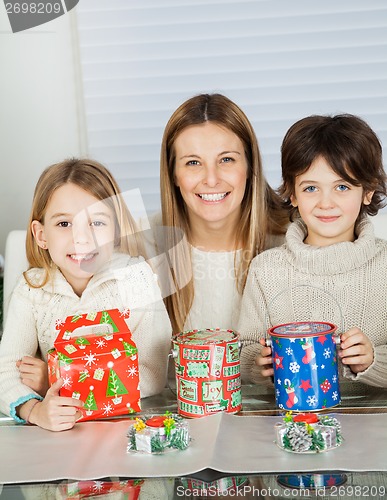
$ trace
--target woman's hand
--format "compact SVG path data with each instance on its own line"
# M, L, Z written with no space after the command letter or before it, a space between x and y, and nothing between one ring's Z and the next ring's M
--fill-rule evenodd
M63 383L63 379L60 378L49 388L43 401L36 403L29 415L28 419L29 423L37 425L42 428L53 431L61 431L71 429L82 415L82 414L79 408L83 406L83 402L73 398L59 396L59 391Z
M23 356L23 358L15 363L19 370L22 383L30 388L43 397L45 396L47 391L49 387L48 378L48 370L47 363L40 359L29 356Z
M258 366L262 367L261 372L262 376L269 377L274 375L274 371L272 361L272 351L271 347L266 346L265 339L259 339L259 343L263 346L260 353L257 357L255 361Z
M357 373L365 371L372 363L374 359L373 345L367 336L357 327L353 327L341 335L341 350L339 350L339 355L344 365L348 365L353 373Z

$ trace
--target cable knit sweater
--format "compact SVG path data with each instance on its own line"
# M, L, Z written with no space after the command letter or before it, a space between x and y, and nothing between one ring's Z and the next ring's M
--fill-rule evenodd
M347 380L341 380L341 392L349 394L364 394L371 389L362 384L387 388L387 241L375 238L372 223L367 219L363 219L356 228L357 239L353 242L344 242L325 247L316 247L308 245L303 242L307 234L305 225L300 219L289 226L284 245L261 254L254 259L251 265L243 298L240 319L238 327L243 345L241 360L242 378L258 383L264 392L270 379L261 377L259 368L254 364L261 347L257 343L270 326L295 321L318 320L332 322L339 326L338 332L345 332L351 327L358 327L367 335L374 345L374 361L368 369L358 374L352 373L348 367L340 366L340 372Z
M40 355L42 359L46 360L48 350L52 348L56 336L55 321L71 315L116 308L130 310L130 316L127 321L138 349L139 355L140 389L141 397L146 397L160 392L166 384L168 353L170 348L171 330L170 322L162 300L156 276L142 257L134 258L124 254L115 254L110 263L92 277L81 297L77 296L60 271L56 268L53 280L40 288L31 288L22 276L13 292L10 302L4 331L0 346L0 411L13 417L18 421L22 421L16 414L16 407L29 399L40 397L20 381L20 375L15 363L25 355ZM43 269L31 269L27 274L33 282L39 283Z

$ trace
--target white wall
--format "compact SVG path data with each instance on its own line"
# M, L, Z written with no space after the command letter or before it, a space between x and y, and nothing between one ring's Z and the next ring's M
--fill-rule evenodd
M74 16L70 13L37 28L13 34L10 27L3 2L0 2L0 254L4 254L5 238L11 229L24 229L27 223L34 187L41 172L45 167L66 157L79 155L86 150L80 132L80 121L83 115L78 84L77 65L77 51L72 50L75 43Z

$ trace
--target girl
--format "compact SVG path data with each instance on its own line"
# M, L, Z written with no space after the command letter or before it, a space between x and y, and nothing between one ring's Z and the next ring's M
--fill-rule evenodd
M162 217L157 215L151 222L153 233L153 244L158 255L168 253L173 274L171 280L163 279L165 301L175 334L182 330L214 327L236 329L239 313L241 296L251 259L263 250L281 243L288 220L287 214L281 207L277 196L268 185L263 175L260 153L254 131L244 112L232 101L220 94L202 94L188 99L173 113L166 126L162 140L160 172ZM164 230L159 239L157 229L162 225ZM167 273L171 272L169 265L164 268Z
M56 337L55 322L70 315L113 308L130 309L129 326L139 350L140 386L141 396L146 397L161 391L165 384L168 353L171 333L170 324L153 272L141 256L142 248L137 236L134 223L123 201L117 184L107 169L95 161L71 159L47 168L41 175L35 190L27 235L26 248L30 268L19 281L12 295L0 348L0 411L12 416L17 422L28 422L53 431L71 429L79 416L77 409L82 403L74 399L59 396L60 380L47 390L47 380L42 375L42 362L34 358L37 354L44 360Z
M349 383L342 382L342 391L361 392L368 390L360 383L387 388L387 310L386 306L387 286L387 242L375 238L372 224L367 215L375 215L383 205L386 195L386 176L383 169L381 145L376 135L364 121L353 115L311 116L296 122L286 134L282 146L282 184L279 191L292 212L293 221L287 232L285 244L279 248L270 250L255 258L251 265L243 300L239 326L243 346L241 360L243 378L264 384L264 378L273 375L271 352L262 339L269 326L294 321L319 320L333 322L343 328L339 353L343 366L343 373Z

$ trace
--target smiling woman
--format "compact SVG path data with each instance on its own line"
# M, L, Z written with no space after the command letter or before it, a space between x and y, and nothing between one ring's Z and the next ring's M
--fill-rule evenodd
M264 178L257 139L251 124L241 109L223 94L201 94L188 99L171 116L165 128L162 142L160 171L161 189L162 223L158 214L151 222L155 238L156 254L168 254L171 266L169 278L162 278L166 305L175 333L187 329L216 328L236 329L240 300L251 259L260 252L281 242L289 218L280 206L279 199ZM155 229L163 225L162 235Z

